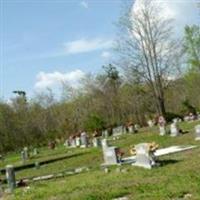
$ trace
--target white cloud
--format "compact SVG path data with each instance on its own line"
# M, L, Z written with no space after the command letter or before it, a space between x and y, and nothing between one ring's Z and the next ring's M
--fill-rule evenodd
M103 51L101 55L101 57L107 59L111 57L111 53L107 51Z
M67 73L63 73L56 71L51 73L39 72L36 77L35 89L44 89L53 87L57 86L62 83L69 83L71 86L76 87L79 85L79 81L85 76L85 73L82 71L78 69Z
M82 1L81 0L80 5L86 9L90 8L89 7L88 3L86 1Z
M113 44L112 40L108 40L100 38L97 38L93 39L89 39L91 40L86 39L82 39L69 42L68 42L64 44L65 48L66 55L67 54L73 54L84 53L99 50L112 48L112 42Z

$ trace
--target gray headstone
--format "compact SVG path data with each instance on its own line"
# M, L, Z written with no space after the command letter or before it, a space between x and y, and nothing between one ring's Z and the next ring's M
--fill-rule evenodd
M16 183L15 176L14 167L11 165L7 165L6 168L6 177L8 185L10 192L12 192L16 187Z
M166 133L166 131L165 126L159 126L160 134L160 136L164 136Z
M119 126L114 128L113 129L113 134L114 136L123 134L124 131L123 126Z
M37 148L34 148L33 153L34 156L38 155L38 153L39 153Z
M149 145L146 143L141 143L143 144L139 144L135 146L136 152L136 161L133 165L142 167L150 169L155 165L154 155L150 152L149 151Z
M170 135L171 137L175 137L179 135L179 129L176 121L174 121L170 126Z
M80 139L81 141L81 147L84 148L88 146L88 141L86 132L82 132L81 135Z
M93 137L92 143L93 141L93 146L96 147L101 147L101 138L97 137L95 137L94 139Z
M81 145L81 141L80 137L76 137L75 139L76 147L79 147Z
M106 130L102 131L102 133L103 137L107 138L109 136L108 131L109 130Z
M195 132L196 136L195 140L200 140L200 125L196 125L198 126L195 126Z
M154 125L154 124L152 120L148 120L147 123L149 127L153 127Z
M29 157L28 147L24 147L24 151L23 149L25 158L27 160Z
M106 165L111 165L119 163L117 156L117 149L119 148L115 147L108 147L104 149L103 148L104 161Z
M26 158L25 153L24 151L21 151L21 157L22 163L25 163L26 162Z
M107 139L102 139L101 142L102 149L105 149L109 146L108 143Z

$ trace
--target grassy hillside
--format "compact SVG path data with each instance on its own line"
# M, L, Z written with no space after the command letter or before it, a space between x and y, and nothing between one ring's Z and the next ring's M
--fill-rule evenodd
M65 155L69 155L69 158L45 165L41 166L40 169L27 169L16 173L17 179L25 177L39 176L54 173L73 168L81 167L85 166L91 169L87 172L47 181L41 181L30 184L28 188L19 188L15 190L14 194L4 196L4 200L92 200L103 200L126 196L129 199L140 200L172 200L185 199L200 200L200 147L189 151L163 156L160 160L161 166L150 170L145 169L128 165L116 166L110 167L108 174L101 169L100 165L103 161L101 149L90 148L86 149L68 149L61 146L54 150L49 150L46 148L40 149L40 154L36 157L31 159L29 162L35 162ZM199 122L182 123L181 127L190 132L179 137L173 138L169 136L159 137L157 128L144 128L137 134L129 134L121 136L119 140L110 140L111 144L122 148L126 155L130 155L128 150L131 145L143 142L150 142L155 141L162 147L167 147L173 145L200 145L200 142L194 141L193 126ZM10 154L3 163L1 161L1 166L12 163L19 166L20 162L18 154Z

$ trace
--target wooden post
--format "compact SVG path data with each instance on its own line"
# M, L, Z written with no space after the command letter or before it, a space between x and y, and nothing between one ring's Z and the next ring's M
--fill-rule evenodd
M15 175L14 168L12 165L7 165L6 168L6 175L8 186L10 190L10 192L14 192L13 191L16 187Z

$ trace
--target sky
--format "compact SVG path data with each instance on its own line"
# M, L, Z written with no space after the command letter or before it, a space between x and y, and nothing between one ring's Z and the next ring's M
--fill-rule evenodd
M77 86L80 79L88 73L96 74L102 71L102 65L109 63L113 56L112 48L113 42L117 36L117 29L115 24L120 16L124 0L0 0L0 98L6 100L13 96L12 90L23 90L27 92L28 96L32 96L37 91L43 91L47 88L55 89L61 86L61 82L66 82L73 86ZM175 18L175 25L177 34L182 34L185 24L200 24L200 16L196 7L197 0L156 0L164 4L165 10L164 15ZM136 0L135 5L137 7L141 0Z

